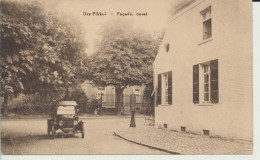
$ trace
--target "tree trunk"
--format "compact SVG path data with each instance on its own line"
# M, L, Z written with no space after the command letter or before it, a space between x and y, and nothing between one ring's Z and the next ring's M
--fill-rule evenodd
M68 101L70 97L69 89L70 88L66 87L65 96L65 101Z
M8 94L5 94L4 97L3 112L3 115L6 116L8 115L8 101L9 97Z
M123 92L124 88L123 90L120 86L115 88L116 96L116 102L117 114L119 115L124 114L123 98Z

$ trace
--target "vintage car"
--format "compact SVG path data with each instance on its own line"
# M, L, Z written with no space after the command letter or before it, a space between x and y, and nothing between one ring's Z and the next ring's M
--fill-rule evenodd
M54 112L51 116L51 118L47 120L47 131L48 135L52 137L53 139L57 136L59 135L63 136L76 134L77 133L81 133L81 137L84 138L84 123L81 121L79 121L79 117L77 115L78 109L76 108L77 104L75 101L60 101L57 105L54 110Z

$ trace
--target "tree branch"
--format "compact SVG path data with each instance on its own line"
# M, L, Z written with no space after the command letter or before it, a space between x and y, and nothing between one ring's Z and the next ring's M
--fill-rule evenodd
M126 85L125 85L120 88L124 90L127 86L128 85Z

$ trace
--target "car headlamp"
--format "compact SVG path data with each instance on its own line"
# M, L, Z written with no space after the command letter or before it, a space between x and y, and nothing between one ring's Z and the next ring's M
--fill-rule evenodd
M61 126L63 126L64 122L61 120L59 120L58 124Z
M76 120L74 120L73 124L76 125L78 124L78 121Z

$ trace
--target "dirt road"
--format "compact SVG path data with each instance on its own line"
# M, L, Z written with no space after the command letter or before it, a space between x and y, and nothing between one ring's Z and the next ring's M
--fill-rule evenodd
M62 155L67 154L73 155L77 154L85 154L89 155L98 154L106 154L110 155L119 154L167 154L167 153L159 151L128 142L113 135L113 131L119 128L122 129L129 128L130 118L117 118L119 119L110 118L106 119L102 118L96 118L94 119L82 119L85 123L85 137L86 138L82 139L80 134L77 134L71 137L63 138L50 139L47 135L47 123L45 119L23 120L5 120L1 122L1 134L2 154L7 155L24 155L47 154L51 155L54 154ZM138 124L138 118L137 120L137 126ZM140 118L140 124L142 121Z

